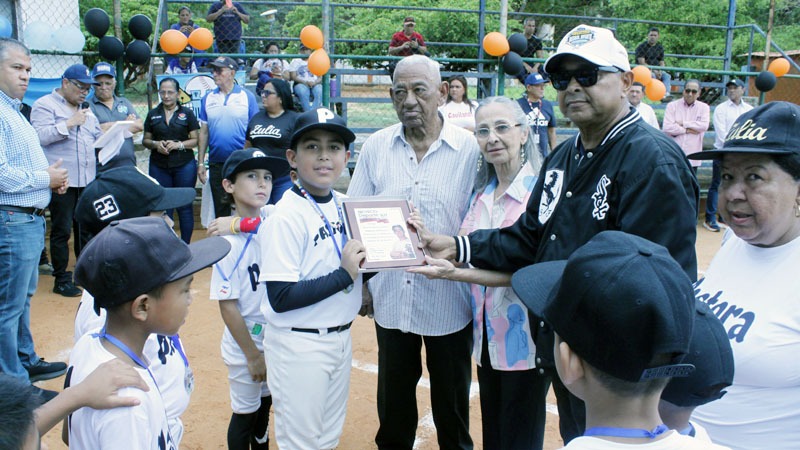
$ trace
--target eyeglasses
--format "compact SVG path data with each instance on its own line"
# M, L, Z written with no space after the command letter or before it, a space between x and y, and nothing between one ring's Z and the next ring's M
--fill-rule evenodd
M263 89L261 92L261 96L264 97L269 97L270 95L274 95L278 94L274 91L266 89Z
M84 85L74 80L70 79L67 80L82 92L87 93L91 89L91 85Z
M482 127L475 130L475 136L479 139L487 139L492 131L498 136L502 136L508 134L513 128L522 126L520 124L515 124L513 125L504 123L500 123L490 128L488 127Z
M574 71L561 71L548 74L551 82L554 88L561 91L566 90L570 82L574 78L581 87L589 87L595 85L598 80L598 75L599 71L613 73L621 71L617 68L612 66L595 66L590 68L585 67Z
M162 96L169 95L173 95L177 94L177 91L173 90L159 90L158 93Z
M685 89L684 92L690 94L697 94L699 91L700 90L692 89Z

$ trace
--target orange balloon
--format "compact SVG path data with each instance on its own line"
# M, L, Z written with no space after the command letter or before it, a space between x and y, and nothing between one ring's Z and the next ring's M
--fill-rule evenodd
M652 101L659 101L664 98L666 92L666 88L664 84L660 80L656 79L652 79L651 83L646 87L646 94L648 98Z
M781 77L789 72L790 68L790 64L788 60L784 58L779 58L774 60L769 64L768 69L771 72L777 77Z
M504 35L498 32L491 32L486 34L483 40L483 47L487 54L499 57L508 53L510 48L508 41Z
M640 65L633 68L632 70L634 77L634 82L640 83L645 87L649 85L653 79L651 75L651 71L647 66Z
M307 25L301 30L300 37L301 43L306 47L310 49L315 50L322 48L324 40L322 31L318 27L314 25Z
M330 59L328 55L324 49L320 48L311 53L308 60L308 70L313 74L317 76L323 76L327 73L330 68L331 64Z
M181 32L178 30L170 29L163 32L159 40L159 43L162 50L169 54L176 54L184 51L188 42L188 38Z
M206 50L212 46L213 42L213 35L211 31L205 28L197 28L190 34L188 38L188 42L194 49L199 50Z

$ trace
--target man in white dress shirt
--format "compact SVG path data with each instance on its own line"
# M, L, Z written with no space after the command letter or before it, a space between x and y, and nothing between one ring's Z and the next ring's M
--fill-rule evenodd
M655 113L651 106L642 101L645 94L645 88L640 82L634 82L627 94L629 102L632 106L638 110L643 120L650 125L657 129L661 128Z

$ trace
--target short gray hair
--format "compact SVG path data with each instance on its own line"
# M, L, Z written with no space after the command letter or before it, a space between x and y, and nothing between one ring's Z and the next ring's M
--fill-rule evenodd
M411 55L404 58L397 63L395 70L395 75L399 71L415 65L424 65L429 76L429 80L438 85L441 81L440 67L438 63L427 56L415 54L416 55Z
M23 52L25 55L30 56L30 50L21 42L15 39L11 38L0 38L0 61L4 61L7 57L9 49L14 48Z

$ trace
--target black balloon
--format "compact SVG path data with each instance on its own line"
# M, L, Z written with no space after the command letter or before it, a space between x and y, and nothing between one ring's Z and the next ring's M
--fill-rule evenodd
M520 54L524 52L527 48L527 40L523 34L519 33L514 33L507 39L509 44L510 50L516 53Z
M506 74L514 76L519 73L523 71L523 63L522 59L519 54L510 50L502 59L503 68Z
M93 8L86 12L84 19L84 24L87 31L94 36L101 39L106 33L110 26L110 20L108 14L103 10L99 8Z
M103 59L109 61L115 61L123 55L125 48L121 40L114 36L104 36L99 40L98 47L98 51Z
M133 40L127 47L125 51L125 57L127 61L135 65L140 65L147 64L149 61L151 53L149 44L143 40Z
M153 29L152 23L148 17L141 14L137 14L131 18L128 24L128 27L131 34L135 39L144 40L148 39L152 33Z
M777 80L776 76L772 72L766 71L762 71L756 78L755 82L755 86L759 91L763 92L767 92L771 90L776 86Z

